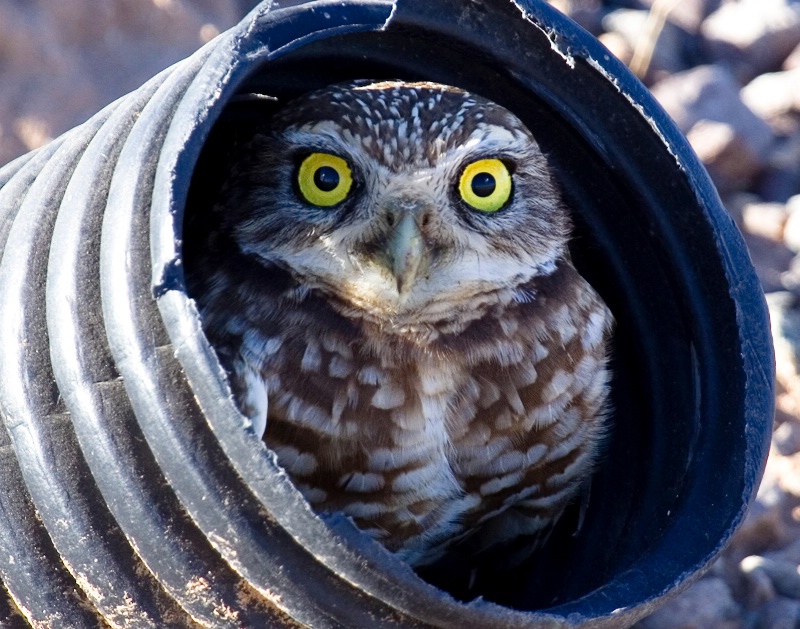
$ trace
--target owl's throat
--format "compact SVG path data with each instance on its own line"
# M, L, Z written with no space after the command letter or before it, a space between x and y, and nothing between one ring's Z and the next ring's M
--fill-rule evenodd
M309 300L306 307L330 309L348 321L359 321L386 334L419 338L429 340L444 334L456 334L489 312L498 313L512 305L531 301L536 294L539 281L554 272L559 265L550 263L547 269L532 270L499 280L464 278L454 275L452 262L443 265L429 249L415 244L406 238L401 245L394 244L396 256L387 258L374 255L364 258L361 263L350 267L346 273L320 273L317 269L307 274L298 269L281 265L286 273L293 277L295 289L285 293L290 302Z
M495 314L520 301L520 294L528 296L534 293L529 289L517 287L501 287L486 285L473 290L423 291L426 280L419 280L416 285L407 292L393 290L387 277L382 277L374 283L354 281L335 287L335 293L325 289L323 297L338 315L350 321L355 320L383 335L402 337L417 344L430 343L443 336L461 333L473 322L482 318L491 312Z

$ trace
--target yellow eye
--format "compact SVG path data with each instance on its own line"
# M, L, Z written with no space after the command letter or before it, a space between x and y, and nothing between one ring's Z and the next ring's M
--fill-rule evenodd
M327 153L313 153L302 161L298 171L297 182L302 196L310 203L317 206L328 207L338 204L346 198L352 186L352 174L347 162L341 158Z
M479 160L466 166L461 176L458 189L462 199L471 207L482 212L493 213L504 207L510 198L512 190L512 182L511 175L506 166L501 160L492 158Z

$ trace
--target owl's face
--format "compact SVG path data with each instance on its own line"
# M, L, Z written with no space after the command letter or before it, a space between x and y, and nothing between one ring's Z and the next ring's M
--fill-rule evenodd
M370 317L400 323L406 319L424 323L446 318L452 305L483 296L490 301L500 292L508 293L537 274L550 271L565 249L570 225L544 156L528 130L513 114L492 102L451 87L431 83L359 82L327 88L301 97L273 117L270 131L251 142L249 164L232 178L238 199L228 205L234 238L243 252L290 270L307 287L322 291L342 305Z

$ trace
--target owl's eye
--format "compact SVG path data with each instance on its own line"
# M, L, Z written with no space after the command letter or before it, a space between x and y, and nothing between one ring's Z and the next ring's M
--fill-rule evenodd
M312 153L303 160L298 170L297 177L297 182L300 192L306 201L316 206L327 207L333 206L344 200L348 195L352 186L352 174L350 168L345 160L335 155L324 153Z
M466 166L459 181L458 189L462 199L471 207L476 210L487 213L493 213L503 208L510 199L512 190L512 182L511 175L506 165L499 159L492 158L475 161Z

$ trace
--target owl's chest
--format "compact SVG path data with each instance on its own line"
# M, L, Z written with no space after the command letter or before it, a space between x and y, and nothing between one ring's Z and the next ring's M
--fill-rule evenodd
M603 407L607 390L605 350L612 319L607 308L569 264L563 264L553 273L519 289L512 299L471 302L462 300L446 310L446 324L436 327L436 338L403 336L375 325L370 329L361 313L341 308L338 302L286 279L244 277L245 288L231 296L219 290L204 308L205 325L231 374L232 387L243 412L254 418L268 406L265 440L302 493L317 511L339 511L352 517L360 528L415 565L434 556L438 548L514 515L520 516L509 529L525 535L556 517L590 471L603 433ZM237 298L234 318L222 304Z
M485 357L471 362L452 353L392 348L392 344L340 338L331 333L317 336L310 332L285 346L263 365L269 392L269 412L265 439L302 492L318 511L340 511L354 518L360 527L394 550L423 547L453 537L489 511L501 511L517 486L530 480L520 471L542 458L542 445L528 444L536 396L530 388L537 380L536 364L547 352L533 340L505 340L497 352L506 356L505 363L484 345ZM501 479L497 488L487 484L509 465L516 475Z
M569 278L554 275L548 285L538 287L537 299L494 308L431 341L368 329L357 319L337 315L325 302L283 303L265 316L263 301L250 314L251 321L235 350L246 368L235 381L244 384L242 399L266 384L268 412L264 439L316 512L344 512L364 531L412 564L432 560L451 543L489 529L497 539L498 522L514 521L502 531L530 535L556 519L591 470L603 432L603 408L606 392L605 346L612 317L596 295L575 273Z
M385 351L374 352L358 342L338 343L330 337L314 338L308 336L302 348L289 348L263 371L268 384L269 412L265 440L277 452L281 463L304 489L306 484L318 490L308 495L358 518L357 508L342 506L356 496L359 502L385 505L394 509L416 506L419 514L430 511L434 504L462 492L453 465L453 434L462 433L476 420L474 410L464 406L465 392L473 383L468 369L454 362L422 353L413 360ZM295 457L295 451L314 453L315 465L304 464L308 457ZM365 512L377 507L365 507Z

